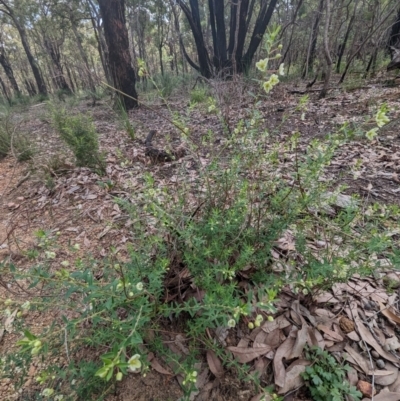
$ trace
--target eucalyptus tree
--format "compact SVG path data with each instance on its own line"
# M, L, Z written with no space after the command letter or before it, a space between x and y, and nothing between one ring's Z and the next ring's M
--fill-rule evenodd
M3 36L0 32L0 64L3 68L8 80L16 95L19 96L21 93L19 86L15 77L15 75L10 61L8 56L3 37ZM4 86L3 91L4 93L5 84L3 83Z
M33 74L34 76L39 93L47 96L47 88L40 71L39 66L32 52L25 26L26 26L25 9L30 6L29 2L22 0L0 0L0 12L7 17L17 30L19 34L21 42L25 52Z
M222 0L208 0L207 16L211 29L211 51L208 50L209 46L204 30L204 23L205 13L200 13L199 0L189 0L189 4L184 0L176 0L185 15L190 26L195 43L198 59L198 65L191 59L186 51L184 53L190 65L201 73L204 77L209 78L220 73L225 74L239 73L249 68L272 16L278 0L239 0L231 1L227 4ZM258 11L251 34L250 29L252 17ZM226 25L227 19L226 14L229 14L229 30ZM247 50L245 50L246 39L248 43Z
M63 46L66 36L70 34L69 26L69 22L62 11L62 4L57 0L37 0L35 3L35 8L30 12L31 18L30 24L33 28L31 33L36 34L37 40L50 60L50 64L49 68L51 72L51 77L55 88L63 91L66 93L72 93L71 89L64 75L64 69L62 59Z
M128 110L138 106L136 87L136 76L132 66L131 57L129 50L129 41L125 15L125 0L98 0L99 5L102 18L105 37L108 49L108 62L114 86L117 91L118 96L125 109Z

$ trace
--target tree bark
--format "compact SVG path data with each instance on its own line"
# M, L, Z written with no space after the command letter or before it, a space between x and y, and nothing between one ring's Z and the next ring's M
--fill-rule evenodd
M24 49L33 74L40 94L47 95L47 89L44 81L42 77L40 72L39 67L31 51L26 33L25 28L19 21L13 10L4 0L0 0L0 4L5 8L0 10L11 18L19 34L21 41L21 43Z
M55 41L50 40L46 35L44 38L44 46L53 63L53 74L52 78L54 83L57 88L69 94L73 93L72 92L64 76L63 69L61 63L61 56L59 44Z
M247 69L250 65L253 59L255 53L260 44L267 27L271 18L277 3L277 0L270 0L268 7L266 5L266 1L264 1L262 8L256 22L254 29L247 52L243 57L240 70Z
M209 78L213 75L210 60L204 40L201 27L200 14L198 0L189 0L190 8L185 4L183 0L177 0L177 2L180 6L186 17L190 25L195 42L198 55L199 67L200 72L205 78ZM185 56L189 63L195 68L190 59L185 51Z
M17 96L21 95L21 92L18 85L14 75L13 70L4 52L4 50L1 46L0 51L0 64L1 64L8 79L14 91Z
M331 73L332 67L332 60L330 52L329 39L329 30L331 15L331 7L330 0L326 0L326 13L324 35L324 54L326 63L325 74L324 86L320 93L319 98L321 99L326 97L328 91Z
M125 0L98 0L103 21L104 32L108 49L108 62L112 76L115 89L119 90L118 95L120 100L125 109L129 110L138 106L137 94L135 86L136 80L136 76L131 63L131 58L129 50L129 43L128 34L125 17ZM120 91L129 96L129 97L122 95Z
M395 11L396 7L390 10L386 16L382 18L380 22L376 25L374 27L371 31L364 39L353 54L349 57L349 60L348 60L344 71L339 81L339 84L343 82L346 75L351 64L355 57L356 57L367 42L389 17Z
M389 39L389 46L391 47L400 48L400 8L399 8L395 22L392 26L392 27Z
M323 8L323 1L325 0L320 0L317 12L312 29L311 34L310 41L310 45L308 51L306 60L304 66L302 76L303 80L308 74L308 73L313 71L314 63L316 52L316 48L318 36L319 26L321 15Z
M4 96L9 104L11 103L11 100L7 90L7 88L4 82L0 76L0 86L2 90Z

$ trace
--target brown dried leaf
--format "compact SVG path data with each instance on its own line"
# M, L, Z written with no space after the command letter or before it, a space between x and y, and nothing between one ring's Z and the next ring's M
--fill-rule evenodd
M400 361L400 360L388 352L383 349L377 342L375 339L369 331L358 318L355 321L358 332L364 341L372 347L384 358L394 363L399 363Z
M284 365L282 361L285 357L285 360L290 353L295 343L295 339L289 338L277 349L273 362L275 384L281 388L285 386L285 381L286 373Z
M161 374L165 375L169 375L173 376L173 373L162 367L160 363L159 363L157 359L153 358L150 362L151 367L155 370Z
M340 302L335 296L328 292L324 292L326 293L319 294L313 298L314 300L317 304L319 303L323 304L328 303L338 303Z
M393 393L391 392L382 391L377 395L373 397L374 401L400 401L400 392Z
M370 365L368 361L355 350L349 345L346 345L345 349L348 353L353 359L361 370L367 375L370 369Z
M270 346L266 346L254 348L250 348L236 347L231 346L226 348L232 352L239 363L247 363L261 356L266 354L272 350Z
M312 363L310 361L299 359L294 362L288 367L286 371L285 384L280 390L279 388L278 394L286 394L286 393L301 387L305 383L301 376L301 374L305 372L306 367Z
M336 342L341 342L344 340L342 336L334 331L325 326L320 324L320 325L317 326L317 329L325 333L325 335L324 337L328 340L330 340Z
M320 349L325 349L325 341L322 336L320 332L315 328L311 328L311 326L308 330L308 339L307 341L310 346L316 346L322 348Z
M381 313L389 319L396 323L400 324L400 317L398 316L394 313L390 311L388 307L385 307L380 301L379 304Z
M270 321L266 321L261 327L264 332L269 333L277 329L282 329L292 325L291 324L288 320L287 320L285 316L281 315L275 319L271 323Z
M208 350L206 355L208 364L210 370L214 375L214 376L218 378L224 375L224 370L222 365L218 357L213 350Z
M295 338L295 343L288 358L289 359L299 358L303 351L304 347L307 342L308 334L308 330L309 326L305 324L305 321L301 329L297 333L296 340Z
M350 339L355 342L359 342L361 339L358 334L354 331L353 332L347 333L346 336Z

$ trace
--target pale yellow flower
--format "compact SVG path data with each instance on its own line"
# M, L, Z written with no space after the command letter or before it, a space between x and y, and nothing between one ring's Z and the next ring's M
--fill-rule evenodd
M269 80L272 85L273 86L277 85L279 83L279 79L278 75L274 74L272 74Z
M266 71L268 64L268 58L266 58L261 60L256 63L256 68L261 71L264 72Z
M367 140L368 139L372 141L376 136L378 131L378 128L374 128L370 130L366 133Z
M45 397L50 397L52 394L53 396L54 390L50 388L45 388L42 393L42 396Z
M380 110L377 113L376 118L376 122L379 128L387 124L390 120L386 115L384 111Z
M138 354L134 354L128 361L128 368L130 371L135 373L135 372L139 371L142 365L140 359L140 355Z
M266 81L265 83L264 81L263 87L266 93L268 93L272 90L273 86L270 82L271 81Z
M284 63L281 63L279 67L278 74L282 76L286 75L285 74L284 67Z

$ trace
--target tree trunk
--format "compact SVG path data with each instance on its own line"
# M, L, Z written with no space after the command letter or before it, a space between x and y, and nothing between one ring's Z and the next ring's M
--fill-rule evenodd
M336 66L336 73L340 73L340 69L342 60L347 43L352 26L355 19L355 11L354 13L351 17L347 28L343 42L341 43L339 47L338 58Z
M332 60L330 52L329 41L329 30L331 15L331 9L330 0L326 0L326 17L324 33L324 54L326 63L325 74L324 84L323 88L320 93L319 98L321 99L326 97L328 91L331 73L332 67Z
M49 38L45 37L44 40L44 46L53 63L53 75L52 77L55 87L63 91L68 94L72 93L71 89L68 84L64 76L63 69L61 63L61 56L59 44L55 41L51 41Z
M303 0L299 0L298 4L297 5L291 21L290 23L292 26L292 27L289 40L287 46L286 45L286 50L283 57L282 58L282 63L284 62L286 58L291 47L292 42L293 38L294 31L296 19L299 11L303 3ZM282 33L281 38L283 35Z
M11 18L19 34L21 41L21 43L24 49L33 74L40 94L47 95L47 89L44 81L42 77L40 72L39 67L31 51L24 25L21 25L18 19L9 5L2 0L0 0L0 4L2 4L6 9L2 11L5 13Z
M199 66L196 66L193 62L187 55L185 50L185 56L188 61L194 68L199 70L202 76L206 78L211 78L212 74L211 62L209 57L202 32L201 26L199 5L197 0L189 0L190 8L185 4L183 0L177 0L177 2L180 6L186 17L190 25L195 42L198 56Z
M36 95L37 93L36 89L32 82L27 78L25 78L24 81L25 86L29 95L31 97Z
M108 62L114 83L114 87L119 91L118 95L122 105L128 110L138 106L137 94L135 86L136 80L135 73L131 64L131 58L129 50L129 43L128 34L125 17L125 0L98 0L103 21L104 30L108 51ZM129 96L123 96L120 91Z
M82 44L82 40L79 34L76 24L76 22L72 14L72 10L70 10L71 27L74 34L79 53L85 65L86 70L86 74L88 78L90 91L95 94L96 90L95 86L91 73L89 63L86 53L83 48Z
M7 90L7 88L4 82L0 76L0 86L2 90L4 96L9 104L11 103L11 100Z
M271 0L267 8L266 1L263 2L263 6L257 19L247 52L243 57L240 70L241 71L248 69L253 59L254 55L262 40L264 34L271 18L274 10L278 0Z
M313 71L314 63L316 52L316 48L318 36L319 26L321 15L323 8L323 1L325 0L320 0L315 20L312 28L310 40L310 44L307 55L303 70L302 76L303 80L309 73Z
M396 48L400 48L400 7L397 13L396 21L392 26L392 27L389 39L389 46L392 47Z
M224 2L216 0L209 0L209 4L210 20L213 42L214 52L213 63L217 71L220 71L226 67L227 63L227 49L226 34L224 8ZM241 1L239 0L233 0L236 1Z
M383 17L379 23L374 25L374 26L371 30L368 35L366 35L364 39L353 54L352 54L347 62L345 69L339 81L339 84L343 82L346 75L351 64L354 59L359 53L364 46L368 41L390 16L396 8L392 8L387 14L385 17Z
M17 96L21 95L21 93L18 85L15 78L11 65L8 60L2 48L1 47L0 52L0 64L1 64L8 79L14 91Z
M70 84L71 89L74 93L76 91L74 82L73 81L73 80L68 64L66 64L66 68L67 74Z

